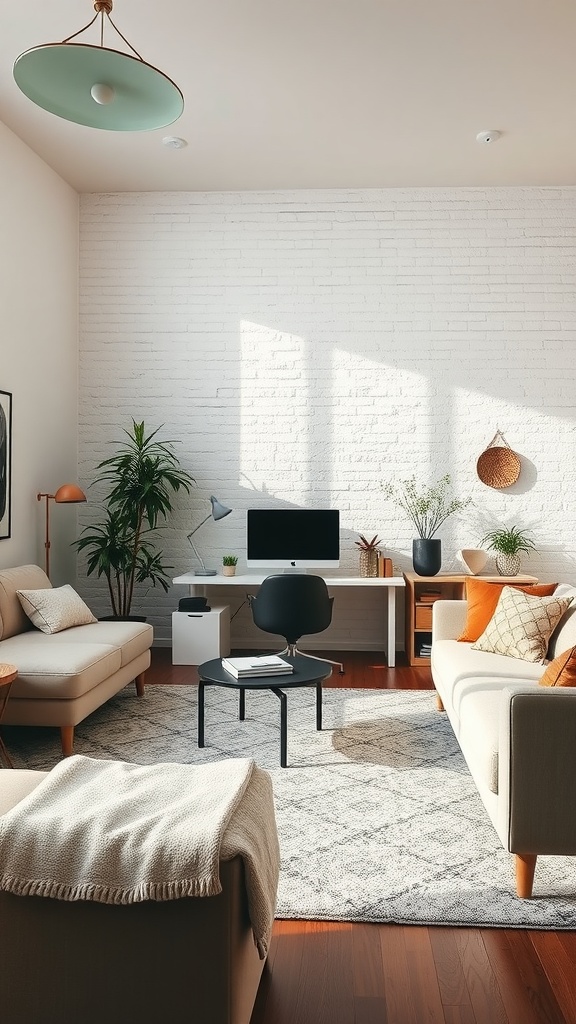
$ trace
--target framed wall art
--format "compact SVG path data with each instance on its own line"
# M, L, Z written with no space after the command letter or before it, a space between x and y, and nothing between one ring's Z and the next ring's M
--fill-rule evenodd
M0 390L0 540L11 536L11 492L12 458L12 394Z

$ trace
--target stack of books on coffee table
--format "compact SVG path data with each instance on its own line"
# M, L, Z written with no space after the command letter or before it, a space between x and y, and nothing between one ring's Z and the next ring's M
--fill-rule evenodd
M237 679L259 676L272 676L289 674L293 672L293 666L278 655L222 658L222 667Z

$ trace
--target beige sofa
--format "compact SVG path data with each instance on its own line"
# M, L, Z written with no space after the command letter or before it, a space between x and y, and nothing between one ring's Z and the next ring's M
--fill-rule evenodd
M250 924L242 858L220 863L221 894L210 897L116 905L79 900L69 901L36 896L22 896L0 891L0 962L2 966L0 1014L3 1024L104 1024L249 1024L264 963L259 956ZM46 776L42 771L0 771L0 816L21 800Z
M45 589L51 586L49 579L39 566L28 565L0 570L0 662L15 664L18 670L18 678L13 682L3 718L3 724L41 726L57 726L60 730L63 756L73 753L74 727L131 681L135 681L137 695L143 695L145 673L150 664L150 650L153 638L152 626L142 622L101 621L74 627L52 634L46 634L35 628L25 614L16 595L18 589Z
M457 641L466 621L466 602L443 600L433 604L431 673L437 691L439 708L447 713L479 793L504 848L515 855L517 895L531 897L537 855L576 855L576 797L573 784L576 777L576 687L538 687L538 680L547 666L472 649L472 644ZM568 609L549 641L548 660L576 645L576 608ZM555 593L576 594L574 589L563 584Z

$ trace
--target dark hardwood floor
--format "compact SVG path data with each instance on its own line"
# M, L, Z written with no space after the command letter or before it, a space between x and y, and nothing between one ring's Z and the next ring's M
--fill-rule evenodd
M250 1024L576 1024L576 932L567 932L379 925L277 920L271 948ZM355 688L385 688L432 689L430 673L426 668L412 669L403 664L388 670L381 654L317 652L344 660L346 675L332 676L327 685ZM154 650L153 663L146 681L157 684L189 684L195 681L194 669L171 666L170 650ZM513 886L513 865L509 874Z

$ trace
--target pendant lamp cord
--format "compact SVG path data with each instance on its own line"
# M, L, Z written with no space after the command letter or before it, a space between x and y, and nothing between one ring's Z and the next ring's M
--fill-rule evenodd
M89 23L88 23L81 29L76 32L63 40L62 41L63 44L67 43L74 38L86 31L95 22L98 17L100 12L97 12L94 16Z
M99 9L89 23L75 33L61 41L63 44L68 43L75 38L83 33L92 26L99 16L101 17L100 36L100 46L104 49L104 17L106 16L108 20L117 34L129 48L138 59L144 63L143 57L138 52L120 31L112 20L108 11L100 8L100 4L98 4ZM110 10L112 5L110 3Z

